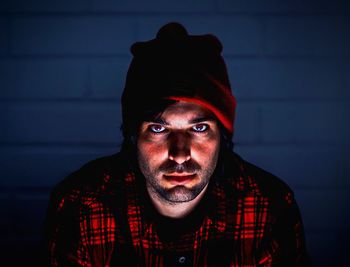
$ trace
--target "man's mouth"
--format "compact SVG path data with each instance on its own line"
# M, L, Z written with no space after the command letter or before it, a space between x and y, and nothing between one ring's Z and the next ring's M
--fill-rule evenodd
M193 179L196 175L197 174L182 174L174 173L172 174L168 174L164 175L165 179L172 183L179 184L183 184Z

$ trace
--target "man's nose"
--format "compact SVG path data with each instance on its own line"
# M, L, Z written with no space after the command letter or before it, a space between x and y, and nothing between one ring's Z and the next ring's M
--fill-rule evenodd
M169 147L168 156L170 160L174 161L179 164L181 164L187 161L191 158L190 139L190 137L185 133L172 133L169 137Z

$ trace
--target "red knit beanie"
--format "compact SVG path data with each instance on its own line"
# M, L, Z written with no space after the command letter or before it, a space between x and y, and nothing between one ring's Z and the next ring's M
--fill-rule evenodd
M232 137L236 104L235 98L232 94L225 63L221 55L222 46L218 38L211 34L201 35L189 35L184 27L177 23L170 23L163 26L158 32L156 38L149 41L134 43L131 47L133 58L128 71L122 99L123 131L124 137L130 134L144 111L163 100L180 100L202 105L213 113Z

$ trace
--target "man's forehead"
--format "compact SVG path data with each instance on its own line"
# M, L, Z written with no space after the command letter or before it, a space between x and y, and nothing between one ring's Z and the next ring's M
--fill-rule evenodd
M190 123L199 123L197 122L212 120L210 121L216 120L212 112L206 108L200 105L188 102L182 101L178 101L175 103L170 105L162 112L151 121L159 122L165 124L171 124L171 122L175 120Z

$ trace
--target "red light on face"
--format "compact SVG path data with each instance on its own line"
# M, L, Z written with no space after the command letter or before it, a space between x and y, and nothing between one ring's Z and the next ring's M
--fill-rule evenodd
M151 196L158 199L163 199L168 202L184 202L193 200L199 195L208 184L212 174L216 166L220 145L220 132L219 127L212 112L202 106L197 104L180 101L167 107L158 117L153 120L144 122L141 125L137 142L139 166L146 179L148 190Z

